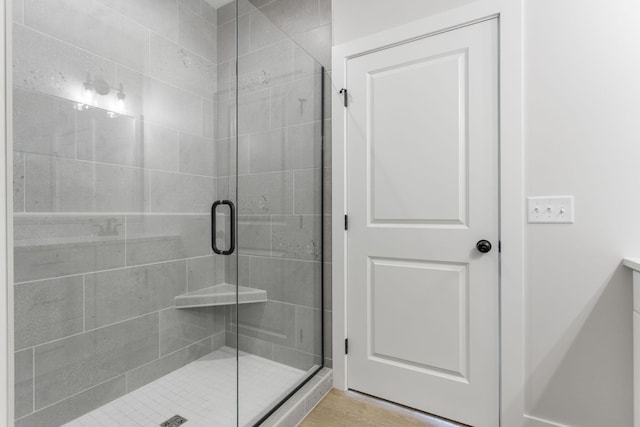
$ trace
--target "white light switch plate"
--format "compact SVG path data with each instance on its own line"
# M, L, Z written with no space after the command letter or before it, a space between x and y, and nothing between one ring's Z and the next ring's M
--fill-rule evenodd
M528 223L574 223L574 200L573 196L554 196L550 197L527 197Z

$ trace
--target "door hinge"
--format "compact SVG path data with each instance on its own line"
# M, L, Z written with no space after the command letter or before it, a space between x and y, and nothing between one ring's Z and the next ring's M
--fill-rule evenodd
M346 88L343 88L338 92L343 95L343 97L344 107L348 107L348 92Z
M348 230L348 215L345 215L344 218L344 227L345 231Z
M346 338L345 341L345 355L348 355L349 349L348 338Z
M501 251L501 241L499 241L498 244L498 250L500 254Z

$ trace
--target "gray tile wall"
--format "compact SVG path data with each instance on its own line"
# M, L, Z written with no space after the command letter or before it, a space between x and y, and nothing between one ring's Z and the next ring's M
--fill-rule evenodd
M237 198L239 208L238 257L227 259L226 278L228 282L267 290L268 303L239 306L237 326L235 308L229 308L227 316L227 344L243 350L306 370L319 363L321 351L321 259L321 148L321 63L330 63L330 2L321 0L273 1L241 0L238 5L239 14L238 29L238 152L229 147L229 139L235 140L236 127L219 127L216 140L217 159L238 155L238 191L236 196L235 169L218 169L218 189ZM218 123L234 118L234 91L235 3L218 9ZM331 344L330 306L330 246L325 251L325 344ZM326 231L330 232L330 205L325 207ZM326 165L330 166L330 141L326 139ZM329 102L325 102L325 118L330 118ZM326 363L331 365L331 349L328 345ZM324 197L327 203L331 193L327 186ZM330 130L330 120L325 120L326 131ZM223 185L228 176L229 188ZM240 265L236 278L236 261ZM330 185L330 177L324 183Z
M14 80L15 322L16 426L58 426L225 345L225 314L222 308L175 310L174 296L224 281L224 263L209 250L209 206L217 197L216 160L214 156L215 114L217 83L217 11L202 1L164 0L23 0L14 2ZM114 94L97 97L96 108L80 110L81 86L87 77L103 79L111 86L124 88L126 113L112 118L105 111L113 108Z
M331 53L332 41L331 18L331 0L248 0L261 11L261 15L296 42L294 49L294 76L312 75L316 69L314 60L325 66L325 115L324 119L325 169L324 215L325 237L324 247L325 255L324 317L325 365L331 368L331 263L331 126ZM318 157L306 155L307 144L316 144L315 138L321 135L319 131L307 124L298 126L288 126L286 156L291 156L296 168L311 168L310 162L318 167ZM297 191L295 195L296 212L302 213L319 212L319 208L315 204L320 200L309 191ZM318 186L317 181L313 182L303 180L316 179L311 171L299 171L294 179L297 185L296 190ZM252 26L251 40L261 38L253 33Z

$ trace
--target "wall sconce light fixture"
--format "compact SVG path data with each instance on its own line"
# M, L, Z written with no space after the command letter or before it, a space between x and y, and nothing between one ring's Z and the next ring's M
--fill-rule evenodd
M121 83L118 88L112 87L103 79L98 79L92 80L89 72L87 75L86 81L82 83L82 94L81 96L82 102L76 104L75 106L76 110L81 111L94 107L97 103L97 99L96 95L105 96L109 95L112 91L116 94L113 99L112 108L108 112L108 116L111 118L116 118L120 114L125 113L125 102L126 96L123 89L123 85Z

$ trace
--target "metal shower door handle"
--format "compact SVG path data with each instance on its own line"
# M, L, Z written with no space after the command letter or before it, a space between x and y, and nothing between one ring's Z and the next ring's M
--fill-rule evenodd
M214 253L224 255L231 255L235 249L235 225L236 220L235 211L235 206L233 202L229 200L219 200L214 202L211 208L211 246ZM216 211L219 205L228 205L230 210L230 248L227 250L220 250L216 244Z

